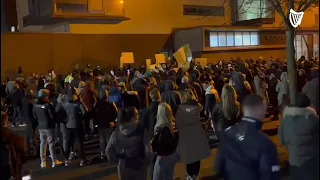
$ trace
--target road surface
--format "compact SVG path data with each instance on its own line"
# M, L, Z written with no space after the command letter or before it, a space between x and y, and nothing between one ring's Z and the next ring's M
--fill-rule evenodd
M118 180L116 166L105 163L98 163L81 167L78 165L79 160L75 160L71 162L71 166L67 167L60 166L62 167L51 168L48 160L47 168L43 169L40 168L40 163L39 159L35 159L27 162L25 168L32 170L32 179L37 180L89 180ZM287 154L285 149L279 145L277 134L277 126L279 123L279 121L268 121L267 119L263 126L263 130L272 140L277 146L279 158L281 163L281 166L285 166L287 159ZM200 179L204 180L208 179L213 180L214 173L212 170L213 162L215 157L216 149L213 145L211 152L211 156L205 159L201 162ZM177 163L175 169L175 175L176 179L185 179L185 167L182 163ZM284 179L288 179L285 176ZM96 146L95 144L91 147ZM61 155L61 160L63 159ZM94 156L90 156L91 158Z

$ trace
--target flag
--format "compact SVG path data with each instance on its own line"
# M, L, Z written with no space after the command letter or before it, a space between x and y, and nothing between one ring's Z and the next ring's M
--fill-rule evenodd
M187 44L183 46L176 51L173 55L177 61L179 69L180 68L181 68L186 71L188 70L190 66L190 62L192 61L192 54L189 44Z

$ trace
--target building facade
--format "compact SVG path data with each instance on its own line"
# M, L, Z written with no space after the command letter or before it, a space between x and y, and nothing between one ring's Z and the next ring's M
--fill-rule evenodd
M24 49L19 53L12 51L5 51L2 55L4 67L16 69L17 64L9 64L14 59L21 59L16 55L23 54L23 59L37 62L37 56L33 52L36 47L28 46L22 46L26 39L30 39L32 35L23 32L42 33L63 33L58 39L54 39L59 35L41 35L36 38L52 36L52 42L47 39L38 41L47 43L40 46L41 50L47 61L51 61L52 67L71 66L67 62L73 63L85 59L92 59L92 64L98 63L102 66L110 64L105 58L112 58L112 62L117 61L121 51L134 52L138 64L143 64L147 58L154 59L153 54L162 52L169 56L178 48L185 44L190 44L194 57L206 57L210 63L239 57L243 59L256 59L261 56L267 59L271 56L284 60L286 43L284 26L281 17L276 13L270 10L269 0L254 0L250 3L245 0L126 0L55 0L53 4L52 0L16 0L17 18L20 32L14 36L9 35L1 39L3 48L10 49L9 44L6 48L6 42L12 39L24 48L31 48L30 50ZM297 59L303 55L307 57L318 56L319 16L318 8L313 7L305 12L301 25L297 29L295 42ZM68 46L68 52L74 52L75 56L68 54L68 60L66 56L66 49L59 49L68 43L73 44ZM29 22L27 17L32 15L38 17ZM49 50L43 50L45 46Z

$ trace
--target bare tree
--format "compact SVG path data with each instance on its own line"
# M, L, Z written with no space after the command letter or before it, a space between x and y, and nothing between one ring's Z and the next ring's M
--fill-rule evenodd
M296 101L297 89L297 76L296 72L295 51L294 43L295 33L295 28L290 24L289 17L289 13L291 8L297 12L303 12L309 9L313 4L317 2L317 0L268 0L271 6L280 16L281 17L285 27L286 37L286 57L288 73L289 84L290 100L291 104L295 103Z

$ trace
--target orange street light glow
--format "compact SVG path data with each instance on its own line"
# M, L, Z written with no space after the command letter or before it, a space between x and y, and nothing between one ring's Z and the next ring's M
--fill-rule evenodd
M123 1L120 1L120 4L123 4Z

